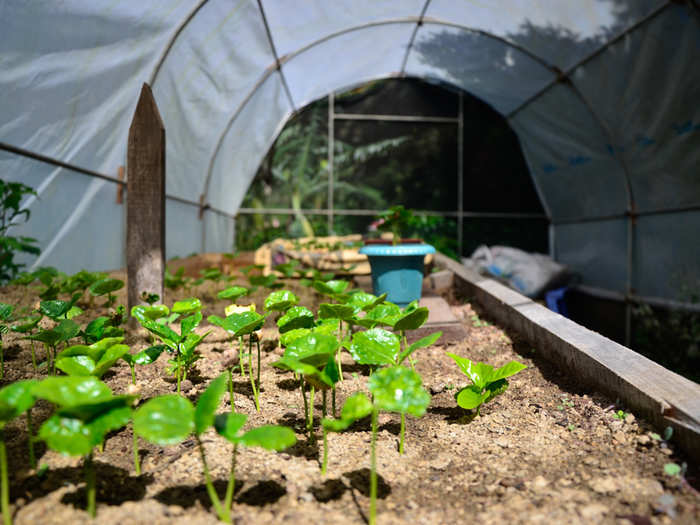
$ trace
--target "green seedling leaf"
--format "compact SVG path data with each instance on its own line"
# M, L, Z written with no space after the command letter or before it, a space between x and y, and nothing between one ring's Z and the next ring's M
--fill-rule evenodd
M56 367L65 373L70 376L90 376L95 375L95 361L87 355L77 355L75 356L63 357L56 360Z
M48 420L43 423L38 432L38 438L44 441L49 448L65 455L78 456L83 456L89 454L94 446L95 439L91 430L87 424L80 419L67 417L62 417L57 414L53 414Z
M0 389L0 430L11 420L17 417L33 406L35 401L33 390L38 383L36 380L25 380L15 382Z
M97 361L93 375L101 377L120 359L125 355L129 353L129 349L128 345L118 344L112 346L105 351L101 358Z
M675 463L666 463L664 466L664 471L666 475L672 477L680 475L680 474L682 470L681 466Z
M201 335L194 333L189 333L183 342L182 341L181 352L184 354L188 354L201 343L202 340L212 332L209 331Z
M457 392L456 399L459 406L466 409L479 409L481 404L488 402L508 388L508 382L505 378L513 375L526 368L523 364L513 361L497 369L485 363L474 362L456 355L447 353L471 380L473 384Z
M285 350L284 357L289 357L317 367L324 366L327 362L330 356L334 356L339 344L337 339L330 335L315 333L312 332L295 340L288 345Z
M280 345L283 347L287 347L296 340L311 333L311 329L302 328L294 329L280 334Z
M134 431L149 442L159 445L170 445L178 443L185 439L194 429L194 408L190 401L179 395L166 395L153 398L137 409L134 415Z
M318 389L325 390L333 386L333 381L328 377L324 371L320 371L316 366L300 361L294 357L284 356L279 360L271 364L274 367L293 372L304 376L304 379Z
M296 437L293 431L288 427L272 425L264 425L250 430L244 434L238 439L238 443L247 447L260 447L265 449L278 451L288 448L296 443Z
M428 318L429 312L428 308L424 307L420 307L412 310L407 313L405 313L394 323L393 328L398 331L414 330L423 325Z
M386 299L387 295L386 292L378 297L362 291L351 294L348 304L362 311L368 312L369 311L380 304Z
M319 311L318 314L321 319L326 319L333 318L343 320L352 320L356 312L355 308L351 305L322 303L319 307Z
M126 353L123 357L128 363L130 358L133 364L144 365L150 364L156 361L161 354L168 349L167 345L154 345L137 353L132 356Z
M323 370L323 372L331 381L334 386L340 379L340 372L335 356L330 356L326 365Z
M162 339L165 343L172 343L168 346L174 346L182 338L177 333L168 326L159 323L155 321L145 320L140 322L142 326Z
M329 280L324 282L323 280L315 280L313 283L313 287L318 291L323 294L328 295L334 295L341 294L347 289L349 285L349 281L341 280Z
M252 311L241 312L243 313L232 314L224 319L223 328L238 337L249 334L262 328L265 318L256 312Z
M363 319L370 321L376 321L376 324L379 324L387 326L392 326L401 318L401 311L399 307L392 303L385 302L376 306L372 309L368 311L366 317Z
M234 302L239 298L245 296L250 292L247 288L239 286L233 286L221 291L217 295L218 298L223 299L230 300Z
M278 287L282 286L281 283L277 283L277 275L271 274L266 276L258 275L254 276L250 276L248 280L252 286L262 286L266 288L271 288Z
M332 432L340 432L346 429L356 421L365 417L371 414L373 407L371 402L364 393L358 392L348 397L341 411L341 415L340 419L323 419L322 422L323 427Z
M247 415L240 413L230 413L219 414L215 418L214 425L217 432L231 443L237 443L239 438L238 433L243 427L247 419Z
M214 422L215 413L219 406L222 398L228 387L228 378L227 374L222 374L211 382L207 388L198 399L194 414L195 434L200 435L210 427Z
M72 319L79 316L83 314L83 310L77 306L73 305L66 313L65 315L66 319Z
M89 288L89 292L94 296L100 296L110 294L115 291L119 290L124 287L124 282L122 280L110 278L105 278L97 281L92 284Z
M428 347L434 344L442 335L442 331L439 331L423 338L415 342L408 347L405 351L401 353L399 360L399 365L414 352L419 349Z
M165 305L160 304L158 305L137 305L131 308L131 316L136 318L140 322L145 319L153 321L166 317L170 314L169 308Z
M42 330L35 334L28 336L24 337L24 339L39 341L40 342L53 347L62 341L63 334L56 330L50 329Z
M64 342L69 340L76 336L80 333L80 328L78 324L71 320L67 319L63 319L55 326L53 330L60 334L59 342Z
M55 320L63 316L71 309L72 305L70 302L59 300L50 300L46 301L41 301L39 308L40 313Z
M264 302L264 309L267 311L280 311L282 312L294 306L299 302L298 297L288 290L281 290L270 293Z
M486 395L482 395L481 391L482 389L475 385L471 385L460 390L456 395L457 404L464 409L470 410L478 407L485 401Z
M280 334L283 334L292 330L303 328L310 328L314 327L315 322L313 313L305 307L301 306L292 306L277 322Z
M467 375L472 382L474 384L482 389L485 387L494 371L493 367L487 364L478 362L474 362L468 359L449 353L447 355L451 357L457 364L463 372L463 373Z
M112 394L110 389L96 377L89 377L70 376L66 377L49 377L36 384L32 390L33 395L38 398L46 400L61 407L71 407L85 404L102 402L111 398Z
M503 366L499 368L494 370L489 380L490 382L494 382L511 376L521 371L528 367L523 364L516 361L511 361Z
M376 365L396 364L399 355L400 347L400 341L397 335L381 328L373 328L362 332L358 332L353 335L352 342L348 350L357 364Z
M192 297L194 298L190 298L175 302L171 310L174 313L185 315L193 313L201 310L201 302L198 298Z
M374 396L374 404L381 410L410 414L416 417L423 416L430 402L430 395L422 386L422 380L416 372L400 366L395 366L381 369L372 374L369 380L368 387L370 391Z
M333 335L338 332L340 320L336 318L327 318L325 319L319 319L316 321L316 325L313 329L313 332L326 334Z
M100 316L89 322L84 331L84 336L90 341L96 341L101 339L105 331L105 328L110 320L109 318L104 316Z
M20 319L21 323L12 326L11 330L15 332L22 333L26 333L30 332L36 328L42 317L41 315L33 315Z
M201 312L197 311L192 315L182 319L180 324L181 330L181 338L189 335L201 322L203 317Z

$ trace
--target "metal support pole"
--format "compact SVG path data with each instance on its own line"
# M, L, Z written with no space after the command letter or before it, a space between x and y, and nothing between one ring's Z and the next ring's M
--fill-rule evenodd
M463 246L464 196L464 177L463 162L464 146L463 142L464 126L464 113L463 92L459 91L459 96L458 142L457 162L458 188L458 253L461 258L463 255Z
M329 235L334 235L334 170L334 121L335 117L334 110L334 92L331 92L328 97L328 208L329 212L328 217L328 231Z

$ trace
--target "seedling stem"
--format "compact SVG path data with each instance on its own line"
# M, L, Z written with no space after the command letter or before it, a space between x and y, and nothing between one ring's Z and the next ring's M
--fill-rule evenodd
M1 488L0 499L4 525L10 525L12 523L9 506L9 485L7 463L5 442L4 439L4 432L0 429L0 479L2 487Z
M369 525L376 525L376 510L377 488L376 457L376 444L377 434L378 410L375 406L372 412L372 428L371 451L371 462L370 485L370 502Z

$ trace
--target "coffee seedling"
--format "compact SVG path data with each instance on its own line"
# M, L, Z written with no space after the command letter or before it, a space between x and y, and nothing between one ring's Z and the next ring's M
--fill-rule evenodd
M93 519L96 514L96 493L95 472L92 458L94 447L102 445L107 434L125 426L131 418L133 404L136 399L132 396L113 396L109 388L95 377L71 377L47 378L32 389L33 396L49 401L57 406L57 410L39 429L38 437L43 440L50 449L65 455L84 457L87 498L87 511Z
M472 384L459 390L455 395L458 406L468 410L476 408L476 414L479 415L481 405L490 401L496 396L504 392L508 387L507 378L528 367L516 361L512 361L497 369L485 363L475 362L448 352L447 356L451 357L472 382Z
M100 378L119 360L129 352L129 347L121 343L124 337L104 338L91 345L76 345L65 348L56 357L55 367L70 376L94 376Z
M104 306L111 307L117 298L112 293L123 288L124 282L118 279L104 278L95 282L89 287L89 291L92 296L98 297L107 295L107 299Z
M2 338L9 330L8 324L4 324L10 322L14 308L13 306L5 303L0 303L0 379L4 377L4 354Z
M11 525L12 521L9 505L9 487L7 457L4 435L4 427L13 419L25 412L28 414L28 420L30 451L30 462L33 468L35 463L33 453L31 423L29 412L35 401L32 391L37 382L33 380L19 381L0 389L0 509L2 513L4 525Z

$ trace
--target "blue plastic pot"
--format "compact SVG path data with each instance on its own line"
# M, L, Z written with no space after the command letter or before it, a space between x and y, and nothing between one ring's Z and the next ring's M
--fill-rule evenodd
M420 244L405 244L401 245L381 244L368 245L361 248L359 252L368 256L371 268L373 289L375 295L387 294L387 300L398 305L403 308L414 300L418 300L421 296L425 255L435 252L435 247L422 243Z

